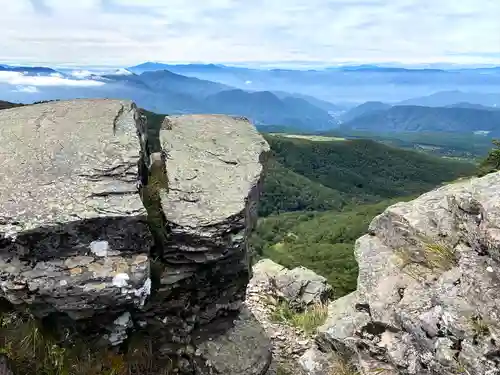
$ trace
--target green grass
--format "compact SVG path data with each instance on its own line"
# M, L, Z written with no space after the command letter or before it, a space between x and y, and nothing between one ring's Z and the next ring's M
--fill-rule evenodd
M339 137L328 136L312 135L297 134L279 133L268 133L271 135L276 136L280 136L288 138L294 138L307 140L317 142L322 142L341 141L345 141L346 139L347 138Z
M97 349L90 343L81 342L71 347L64 347L50 335L39 322L28 313L20 313L9 312L1 314L0 323L0 353L7 356L15 374L30 375L163 375L172 374L172 362L168 360L162 362L156 358L151 339L141 336L135 336L130 340L127 352L123 353L105 348Z
M318 327L325 323L328 313L328 306L323 304L316 304L306 308L302 312L298 312L291 308L289 304L285 301L280 301L275 307L270 317L272 321L287 324L301 330L307 335L311 335L315 333Z
M449 270L458 265L458 259L454 248L448 244L441 242L433 242L429 240L423 240L420 251L413 250L409 250L405 248L397 249L396 254L400 260L400 265L401 269L414 278L418 280L425 276L421 273L422 269L415 268L414 265L421 266L432 272L444 272Z

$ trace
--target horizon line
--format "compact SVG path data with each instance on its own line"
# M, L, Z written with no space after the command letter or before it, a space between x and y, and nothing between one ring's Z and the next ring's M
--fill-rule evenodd
M428 62L410 63L390 61L368 62L351 61L335 62L309 61L292 60L286 61L250 61L246 62L238 61L214 62L202 61L154 61L148 60L131 65L115 64L82 64L67 62L58 63L50 62L25 62L21 63L7 60L7 62L0 62L0 66L25 67L39 67L69 69L111 69L132 68L146 63L172 65L211 65L241 68L268 69L290 69L294 70L339 68L348 67L359 67L370 66L382 68L435 69L465 69L500 68L500 62L496 63L480 63L476 64L468 63L440 62Z

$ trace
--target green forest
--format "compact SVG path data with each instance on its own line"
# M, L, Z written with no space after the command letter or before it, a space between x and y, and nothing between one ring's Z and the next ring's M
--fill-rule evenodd
M256 231L251 235L251 244L256 259L269 258L287 267L305 266L326 277L334 289L335 298L355 290L358 270L353 254L354 242L366 232L370 221L387 207L399 201L409 200L442 184L475 174L478 168L474 163L439 157L386 145L375 141L363 139L339 141L315 141L264 134L271 147L272 155L267 167L260 204L260 217Z

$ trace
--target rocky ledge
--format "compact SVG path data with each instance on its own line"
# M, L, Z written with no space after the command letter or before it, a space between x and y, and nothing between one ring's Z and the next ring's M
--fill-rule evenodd
M132 331L142 331L153 337L159 355L176 356L181 374L264 374L270 363L269 343L252 314L241 307L251 272L246 239L255 224L260 182L268 145L247 120L213 115L168 116L161 125L148 122L148 117L131 102L105 99L52 102L0 111L0 163L0 296L14 307L27 309L40 320L50 322L64 345L82 339L100 345L114 346L124 344Z
M369 233L356 242L355 253L360 269L357 291L333 302L329 307L329 319L319 330L316 344L305 353L300 362L309 375L329 375L332 354L339 353L351 360L362 374L447 375L465 374L472 375L496 375L500 373L500 172L449 185L423 195L414 201L396 204L374 219L369 228Z

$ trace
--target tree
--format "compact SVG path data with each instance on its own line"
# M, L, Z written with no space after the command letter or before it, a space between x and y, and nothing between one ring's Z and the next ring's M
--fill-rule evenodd
M479 167L478 174L479 176L483 176L490 173L495 172L500 170L500 140L496 139L492 141L494 147L489 153L485 159L481 162Z

